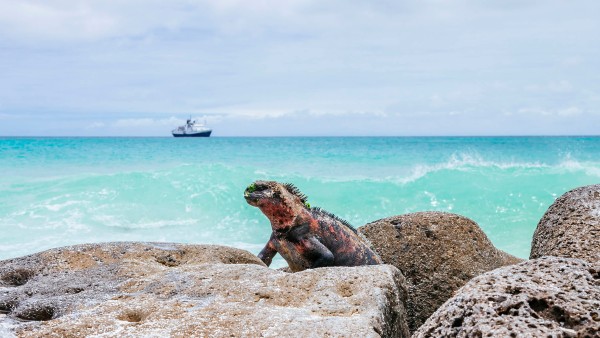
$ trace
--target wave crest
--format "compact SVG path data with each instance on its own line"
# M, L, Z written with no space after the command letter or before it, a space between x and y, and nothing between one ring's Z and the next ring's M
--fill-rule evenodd
M548 170L548 173L557 174L568 172L582 172L589 176L600 177L600 163L594 162L578 161L573 159L568 156L564 159L556 164L552 164L537 162L521 162L517 161L501 162L487 160L479 155L460 153L454 153L446 162L430 165L417 165L413 167L410 174L396 180L398 183L405 184L414 182L430 174L446 170L451 171L466 171L484 168L492 168L502 170L528 170L532 169L541 170Z

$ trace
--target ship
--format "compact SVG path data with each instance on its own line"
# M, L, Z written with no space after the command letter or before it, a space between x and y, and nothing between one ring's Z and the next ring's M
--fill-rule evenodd
M178 128L172 130L172 135L175 137L210 137L212 130L204 124L196 122L198 121L190 119L187 119L186 124L182 126L176 127Z

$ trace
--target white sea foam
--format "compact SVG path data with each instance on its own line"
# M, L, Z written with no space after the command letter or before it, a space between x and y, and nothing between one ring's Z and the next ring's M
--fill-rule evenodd
M430 198L430 205L435 208L436 207L440 204L439 203L435 195L436 194L430 193L432 192L425 191L424 194Z
M491 161L477 160L473 158L464 158L460 160L453 156L451 159L443 163L431 165L418 165L414 166L409 175L402 177L389 177L388 180L404 185L410 183L412 183L430 174L446 170L451 171L470 171L479 168L497 168L503 170L518 168L528 169L529 168L543 168L549 166L537 163L519 163L515 162L505 163L499 163Z
M80 201L70 200L63 203L53 204L46 204L44 207L49 210L52 211L56 211L54 212L60 211L65 208L73 205L77 205L82 203L82 201Z
M454 153L447 162L438 165L445 169L462 169L470 167L496 167L501 169L520 168L543 168L548 165L537 162L516 162L512 161L508 162L500 162L485 160L481 155L477 154L459 153Z
M254 252L258 253L266 244L269 239L268 237L265 237L265 241L261 244L241 242L237 241L236 242L232 242L232 246L252 252Z
M156 229L168 227L196 225L199 221L192 219L184 219L148 221L139 221L137 222L125 219L110 215L96 215L92 217L95 221L99 222L105 226L110 227L128 229Z
M559 170L569 172L584 172L586 175L591 176L600 177L600 163L588 162L582 162L574 160L568 158L560 163L557 167Z
M363 182L368 183L389 182L402 185L415 182L422 178L434 173L442 171L457 171L468 172L483 168L494 168L502 170L519 169L542 169L553 168L548 164L537 162L521 162L515 161L501 162L486 160L480 155L476 154L460 153L455 153L449 157L447 161L433 164L415 164L397 167L397 170L405 172L405 174L375 177L371 175L353 175L343 174L335 176L315 177L314 178L325 183L346 182ZM313 177L302 175L301 178L308 179L312 179ZM388 171L393 170L388 168Z

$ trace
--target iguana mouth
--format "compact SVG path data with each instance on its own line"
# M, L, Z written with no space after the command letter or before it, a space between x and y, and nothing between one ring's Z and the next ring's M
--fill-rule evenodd
M258 201L263 198L269 198L268 190L267 186L259 182L255 182L248 186L244 192L244 198L246 199L247 203L253 206L258 206Z
M253 206L257 206L257 201L258 203L259 197L254 193L250 193L246 191L244 194L244 198L246 199L247 203Z

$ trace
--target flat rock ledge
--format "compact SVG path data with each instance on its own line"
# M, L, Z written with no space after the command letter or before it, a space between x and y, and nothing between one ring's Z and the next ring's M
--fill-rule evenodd
M574 189L562 195L551 205L539 222L533 237L530 258L532 259L544 256L555 256L577 258L583 259L589 262L595 262L600 261L600 185L591 185Z
M266 268L257 257L243 250L219 246L160 243L129 243L125 242L81 245L50 250L21 258L0 261L0 336L5 337L224 337L349 337L409 337L404 304L407 295L402 274L392 266L338 267L314 269L292 274Z
M385 263L397 267L407 279L408 294L407 309L411 333L421 326L432 313L473 277L502 266L518 263L522 260L495 248L485 234L475 222L465 217L456 214L440 212L419 212L382 219L368 224L358 229L370 241Z
M600 268L582 260L558 257L545 257L491 271L475 278L459 290L457 294L436 311L412 337L418 338L423 337L600 337Z

